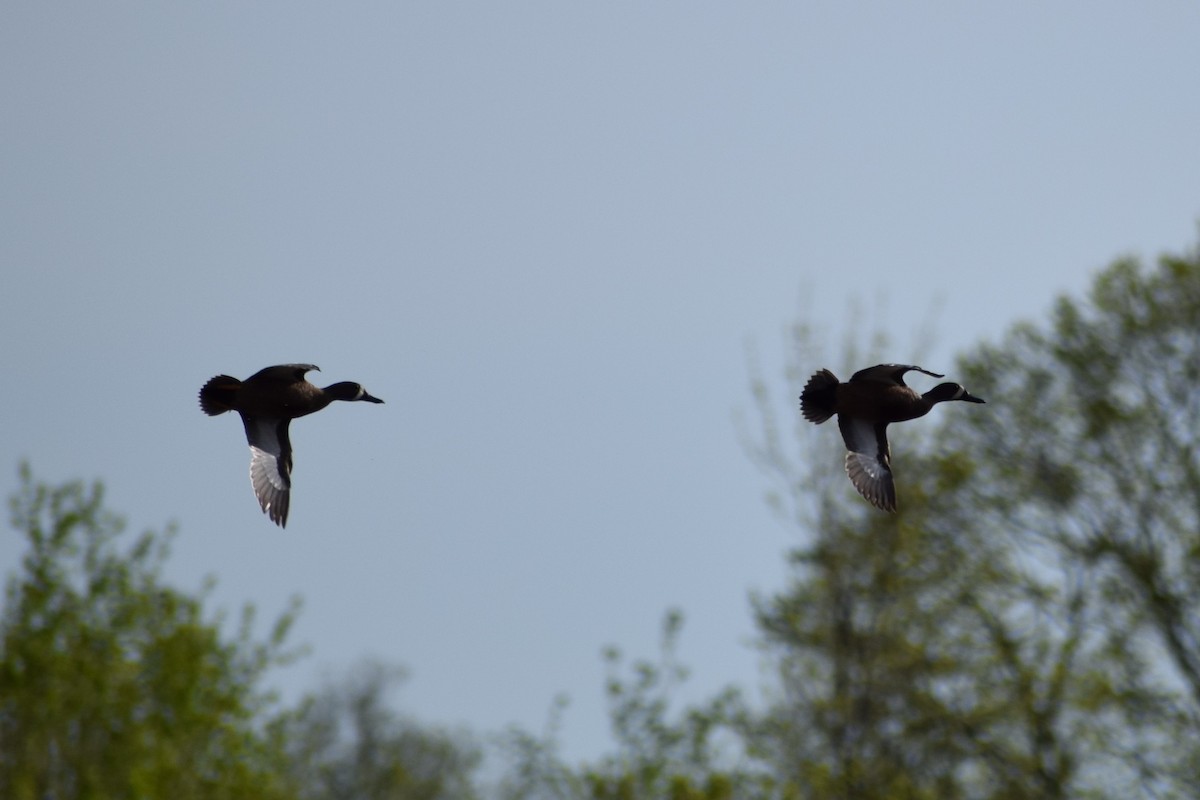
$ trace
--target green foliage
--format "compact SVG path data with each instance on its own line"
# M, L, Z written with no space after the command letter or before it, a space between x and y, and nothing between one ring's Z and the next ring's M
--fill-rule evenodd
M763 423L749 450L774 483L774 504L806 532L793 557L793 582L784 592L756 603L767 652L778 668L777 697L761 720L750 747L774 764L776 773L814 798L1196 797L1200 734L1200 467L1196 456L1200 426L1200 264L1194 256L1164 258L1155 271L1124 259L1098 275L1088 302L1060 298L1049 326L1018 325L1002 344L981 347L954 370L954 376L990 403L971 414L946 406L924 421L893 429L894 462L902 480L902 511L897 516L878 515L851 495L837 465L842 445L836 432L800 424L795 455L783 439L763 380L753 387ZM789 398L818 363L808 330L797 327ZM846 364L874 363L856 353Z
M553 711L546 735L539 739L521 731L510 732L506 743L514 766L501 789L501 798L535 800L730 800L734 798L791 800L793 795L780 789L773 777L756 767L753 759L742 749L740 729L746 725L748 712L739 694L730 688L701 705L676 710L673 696L688 674L675 655L683 618L678 611L667 613L663 624L661 654L658 661L639 660L627 666L619 650L609 647L604 654L609 674L606 686L615 751L594 763L571 768L558 757L557 730L565 702L560 700Z
M1047 327L1019 326L1001 346L984 347L964 364L969 379L982 391L1007 399L989 415L960 422L951 429L954 445L973 453L980 473L969 501L977 526L1026 556L1020 564L1021 583L1037 590L1044 614L1068 632L1057 639L1074 648L1075 674L1059 679L1063 701L1079 707L1062 722L1088 742L1077 763L1080 785L1118 795L1120 784L1185 798L1200 793L1200 620L1200 439L1200 255L1163 257L1153 270L1127 258L1098 275L1087 302L1061 298ZM1086 714L1090 724L1082 727L1075 715Z
M200 600L165 586L159 577L171 534L144 533L123 553L116 547L123 523L104 509L102 488L74 482L55 488L35 483L27 466L21 466L21 488L11 501L13 527L27 538L28 548L19 572L8 579L0 635L0 797L24 800L51 798L267 798L288 796L280 776L281 752L274 740L253 723L269 699L256 688L263 671L285 657L280 648L295 612L288 612L277 622L269 643L255 644L250 637L252 611L246 610L238 636L231 641L223 640L218 625L203 618Z
M302 800L468 800L476 796L471 779L482 758L479 748L465 734L446 732L421 726L394 713L387 704L387 689L403 679L403 671L368 661L342 681L329 684L306 700L282 725L291 756L292 775Z
M508 763L495 794L515 800L987 800L1200 796L1200 337L1200 254L1162 258L1155 269L1126 258L1099 274L1087 299L1060 298L1047 322L1017 325L1002 342L977 347L952 372L989 405L964 409L948 403L926 419L891 430L902 512L882 515L856 496L839 467L843 448L835 427L807 425L796 412L795 399L808 375L826 361L805 325L794 327L784 418L765 379L753 381L759 427L746 437L748 452L771 482L770 502L800 533L787 586L753 603L764 655L774 672L763 708L754 708L733 688L690 707L677 699L688 672L675 657L683 616L667 614L658 658L628 662L616 648L604 652L613 750L589 763L570 765L560 755L558 731L566 701L558 701L541 736L513 729L502 740ZM268 719L269 696L257 689L265 669L283 659L282 643L295 611L282 616L267 644L252 641L250 611L232 641L202 615L201 600L164 586L159 576L170 536L146 533L121 552L115 544L122 524L103 510L100 487L37 485L22 467L22 488L12 502L14 527L28 538L29 552L8 584L0 635L0 797L22 800L81 797L441 798L476 798L480 747L461 733L423 728L389 710L385 694L398 675L374 664L314 695L291 713ZM885 360L882 336L864 353L849 347L840 362L850 368Z
M327 686L289 713L275 714L272 695L260 689L264 672L293 658L283 644L297 611L296 604L277 620L266 643L253 639L254 612L246 606L234 637L223 636L221 619L205 620L202 600L165 585L161 577L173 532L141 534L124 551L118 546L124 523L104 509L102 486L72 482L56 488L35 482L27 465L20 467L22 486L11 501L13 525L29 542L20 572L9 577L0 625L0 797L15 800L135 798L259 798L433 800L468 800L475 796L470 779L480 760L480 750L463 736L420 727L388 710L385 691L399 677L396 671L368 664L341 684Z
M765 379L752 382L760 427L745 436L749 453L771 481L770 503L804 537L791 555L791 580L780 593L754 600L765 655L777 673L765 709L750 709L732 690L699 707L675 709L671 693L686 673L672 658L679 619L668 617L660 662L636 662L627 672L617 652L607 653L614 752L591 765L567 766L557 757L554 724L544 739L518 738L520 759L508 797L620 800L627 798L739 798L1003 800L1022 798L1200 797L1200 460L1200 256L1164 257L1155 270L1124 259L1098 275L1088 299L1060 298L1048 323L1017 325L1002 343L978 347L953 370L954 376L990 403L966 413L952 403L919 422L892 428L894 463L901 478L901 514L881 515L856 496L839 468L843 446L835 428L808 425L796 414L795 399L808 375L826 361L805 324L794 327L784 413ZM886 338L876 338L867 354L848 347L840 362L846 370L885 360Z

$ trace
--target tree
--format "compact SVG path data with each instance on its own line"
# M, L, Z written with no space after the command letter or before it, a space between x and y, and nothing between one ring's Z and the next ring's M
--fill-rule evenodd
M680 611L670 611L663 620L661 655L657 661L640 659L628 665L618 648L608 646L603 653L609 671L606 687L615 751L590 764L568 765L558 756L558 723L566 701L561 699L552 711L546 735L539 738L521 730L510 731L505 741L512 765L500 789L500 797L513 800L745 800L776 798L791 800L792 795L780 790L771 776L743 750L741 729L748 711L738 692L728 688L700 705L676 708L675 691L687 677L688 669L678 662L675 651L684 620Z
M977 414L947 414L894 431L895 460L904 477L902 513L882 516L852 497L838 468L840 442L835 434L799 423L794 452L784 436L765 381L755 383L761 424L750 451L774 482L773 503L805 533L789 588L756 604L766 649L778 668L777 698L752 735L753 748L806 797L846 798L1193 797L1200 791L1200 489L1197 436L1200 431L1200 259L1165 256L1153 272L1126 258L1099 274L1087 301L1060 298L1049 325L1018 324L1001 344L981 346L961 360L954 375L990 403ZM816 365L810 331L796 327L798 362L790 367L789 399ZM846 364L874 363L855 353Z
M670 690L686 672L670 657L679 622L667 620L662 661L635 663L627 679L617 651L609 652L614 752L591 765L568 766L557 757L555 725L542 740L524 734L513 739L518 759L505 796L540 798L788 798L1006 800L1021 798L1188 798L1200 796L1200 456L1200 255L1162 257L1155 269L1125 258L1098 274L1088 298L1059 298L1048 321L1015 325L1003 342L981 345L961 358L953 375L990 403L972 414L944 410L919 424L893 429L894 462L903 478L901 513L883 515L858 499L842 473L840 436L802 421L794 405L804 381L822 362L810 328L795 326L782 416L765 379L753 380L759 427L746 438L748 450L772 482L770 502L800 534L787 587L754 603L765 654L776 671L766 708L749 709L732 690L694 708L673 709ZM865 354L848 347L840 363L855 367L881 361L888 342L879 336Z
M81 798L271 798L288 796L281 743L262 721L271 697L259 687L264 670L286 659L283 642L296 610L281 615L264 644L252 640L253 608L246 607L236 636L223 637L219 620L204 619L202 599L164 585L159 572L168 554L171 534L144 533L124 552L117 547L124 523L103 508L103 487L71 482L55 488L35 482L27 464L20 468L21 486L11 500L12 524L29 542L20 570L8 579L0 627L0 797L22 800Z
M1060 297L1048 326L1019 325L1001 346L985 347L964 365L970 379L1008 402L988 418L966 421L955 427L958 446L975 452L981 478L970 502L986 511L979 523L1017 548L1044 555L1026 570L1031 583L1073 600L1089 623L1079 636L1087 661L1102 671L1087 697L1116 692L1119 700L1094 748L1107 763L1088 782L1114 792L1114 779L1168 796L1193 797L1200 793L1200 467L1200 251L1188 254L1163 256L1153 270L1132 259L1121 259L1097 276L1086 302Z
M802 384L820 363L811 331L800 324L791 330L798 362L788 367L787 414L795 419L795 443L785 440L767 383L757 376L752 385L761 428L746 438L750 454L772 480L771 502L783 518L801 530L805 541L792 552L793 576L784 592L755 602L764 648L779 675L773 703L750 733L751 750L773 764L778 780L808 798L915 798L1002 797L973 787L1008 786L1012 797L1033 796L1031 775L991 756L976 740L1013 725L1010 697L984 680L981 658L992 649L978 618L982 610L1006 607L1010 575L1003 550L939 511L937 499L958 490L972 471L961 452L929 453L922 449L919 428L899 426L891 432L898 469L904 477L900 515L883 515L861 502L840 469L843 447L836 429L818 428L801 421L794 405ZM858 366L879 362L887 341L879 338L865 355L849 345L842 361Z
M300 788L299 797L308 800L467 800L477 795L471 780L481 760L481 751L466 734L448 732L420 725L395 713L387 706L387 689L404 678L403 670L367 661L340 682L328 684L309 698L284 723L294 782Z

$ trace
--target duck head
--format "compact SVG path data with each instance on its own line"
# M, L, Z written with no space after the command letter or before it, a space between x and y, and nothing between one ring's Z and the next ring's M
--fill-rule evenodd
M970 394L964 387L956 383L942 383L925 393L922 397L932 404L947 401L963 401L975 403L986 403L983 399Z
M339 382L326 387L321 391L327 396L334 400L351 401L365 401L375 403L383 403L384 401L369 394L361 384L354 382Z

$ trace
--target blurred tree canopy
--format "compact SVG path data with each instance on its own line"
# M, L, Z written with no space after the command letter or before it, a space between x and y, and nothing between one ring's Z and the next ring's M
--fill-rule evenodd
M907 361L880 335L864 350L850 344L834 364L812 328L794 325L782 406L772 382L752 374L757 424L745 435L748 452L770 481L769 501L800 536L787 587L753 602L766 662L774 672L761 707L752 708L733 690L700 707L668 710L673 665L637 663L632 681L610 683L616 753L593 764L565 765L554 757L554 741L525 738L521 790L540 798L740 798L1002 800L1022 798L1195 798L1200 794L1200 331L1200 255L1165 256L1152 268L1124 258L1098 274L1086 299L1060 298L1045 322L1016 324L1001 342L983 344L962 356L951 375L990 404L974 408L940 407L927 419L892 429L901 513L882 515L857 497L841 469L843 445L836 429L802 421L794 404L808 375L825 365L842 374L881 361Z
M289 711L277 710L272 694L262 686L265 673L296 655L283 646L298 609L295 604L275 622L265 643L253 640L254 610L246 605L234 635L224 635L221 618L205 619L203 591L193 596L166 585L161 576L173 531L142 533L125 551L118 547L124 524L104 508L102 486L74 481L55 487L34 481L28 465L20 468L21 487L10 500L13 528L26 538L28 548L19 570L8 577L0 626L0 799L25 800L160 798L337 800L341 798L404 800L469 800L479 751L469 740L399 719L386 708L385 688L395 675L382 668L365 668L341 685L325 687Z
M266 644L250 640L248 620L231 641L201 615L201 600L163 586L157 574L166 552L165 537L145 533L124 553L113 544L121 526L101 508L99 488L40 486L23 470L12 521L29 540L29 553L8 586L0 642L0 797L34 800L81 797L501 798L515 800L1010 800L1030 798L1200 798L1200 254L1163 256L1153 267L1125 258L1098 273L1086 298L1060 297L1045 321L1015 325L1001 341L977 345L946 371L989 404L966 409L951 404L892 431L901 512L881 514L855 495L842 470L842 442L835 427L804 423L795 404L806 377L823 365L843 374L879 361L905 361L883 336L831 359L813 329L794 326L784 392L754 373L755 425L745 436L747 451L770 482L770 502L798 537L787 585L752 602L770 675L758 702L733 687L690 707L675 700L688 671L674 657L683 617L668 613L659 658L629 662L614 648L605 653L613 751L573 765L559 756L560 703L542 736L512 729L499 740L504 769L488 787L475 782L482 751L466 734L422 728L387 709L388 668L372 666L313 695L293 711L269 716L260 676L279 660L292 611L280 618Z
M545 735L538 737L520 730L510 730L504 742L510 766L499 790L501 800L634 800L638 798L663 798L667 800L731 800L735 798L776 798L776 781L767 771L754 767L745 757L742 736L748 709L739 691L729 688L702 704L680 709L674 701L675 692L687 678L689 670L678 662L675 651L683 623L682 613L670 610L663 620L660 656L655 660L640 659L628 664L620 650L609 646L603 654L609 671L606 686L615 751L593 762L572 767L559 756L558 727L566 701L561 699L552 711Z
M751 452L772 478L777 506L809 534L793 555L793 583L784 593L757 602L757 615L778 679L779 696L751 734L774 771L810 797L873 798L1200 797L1200 559L1200 259L1166 256L1151 270L1127 258L1100 272L1087 299L1060 298L1046 325L1018 324L1000 344L984 344L963 357L952 375L990 403L973 413L942 406L926 421L896 427L894 459L903 493L901 513L881 516L852 497L840 469L838 433L798 423L794 451L780 434L764 382L755 386L762 425ZM789 396L816 367L809 330L797 327ZM846 369L875 361L854 353Z
M477 796L472 780L483 755L471 737L464 733L444 731L420 725L395 713L387 702L388 689L404 679L404 670L367 660L341 680L328 682L322 689L308 697L283 723L284 740L290 756L291 772L301 800L469 800Z
M231 640L223 639L217 622L204 620L201 599L163 585L159 571L167 556L169 536L145 532L124 552L116 544L124 523L104 509L102 486L71 482L56 488L34 482L29 466L21 466L21 487L11 500L12 525L29 543L20 571L9 577L0 625L0 797L24 800L75 798L286 798L282 751L271 732L256 723L269 698L258 686L264 670L286 658L282 645L295 610L281 616L265 644L251 640L252 609L246 608L238 634Z

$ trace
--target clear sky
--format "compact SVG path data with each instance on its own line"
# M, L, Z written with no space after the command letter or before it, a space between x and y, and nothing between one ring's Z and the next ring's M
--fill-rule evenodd
M728 682L761 683L748 595L784 587L784 552L801 540L764 507L765 482L741 451L733 417L748 406L746 342L758 342L766 372L780 374L785 327L800 316L832 337L887 325L903 343L941 297L937 345L924 366L950 373L954 356L1020 320L1042 318L1057 292L1082 292L1093 272L1121 254L1153 256L1194 246L1200 199L1200 4L1175 2L969 3L55 3L8 2L0 14L0 493L11 493L21 457L45 480L101 479L133 528L181 526L168 577L188 589L216 575L215 605L231 610L248 600L272 617L297 593L307 602L295 635L314 655L274 678L291 696L366 655L406 664L413 676L397 700L420 719L494 732L511 722L538 729L555 694L572 696L564 730L569 756L597 755L606 739L600 649L611 642L635 656L653 656L662 612L677 605L687 616L682 649L700 696ZM340 404L291 426L296 455L290 525L282 532L260 514L247 478L249 455L237 417L205 418L195 396L205 379L289 361L319 364L316 382L360 381L386 405ZM887 316L846 319L847 301L887 296ZM13 568L19 551L12 535L0 539L0 567ZM843 375L865 365L822 363Z

